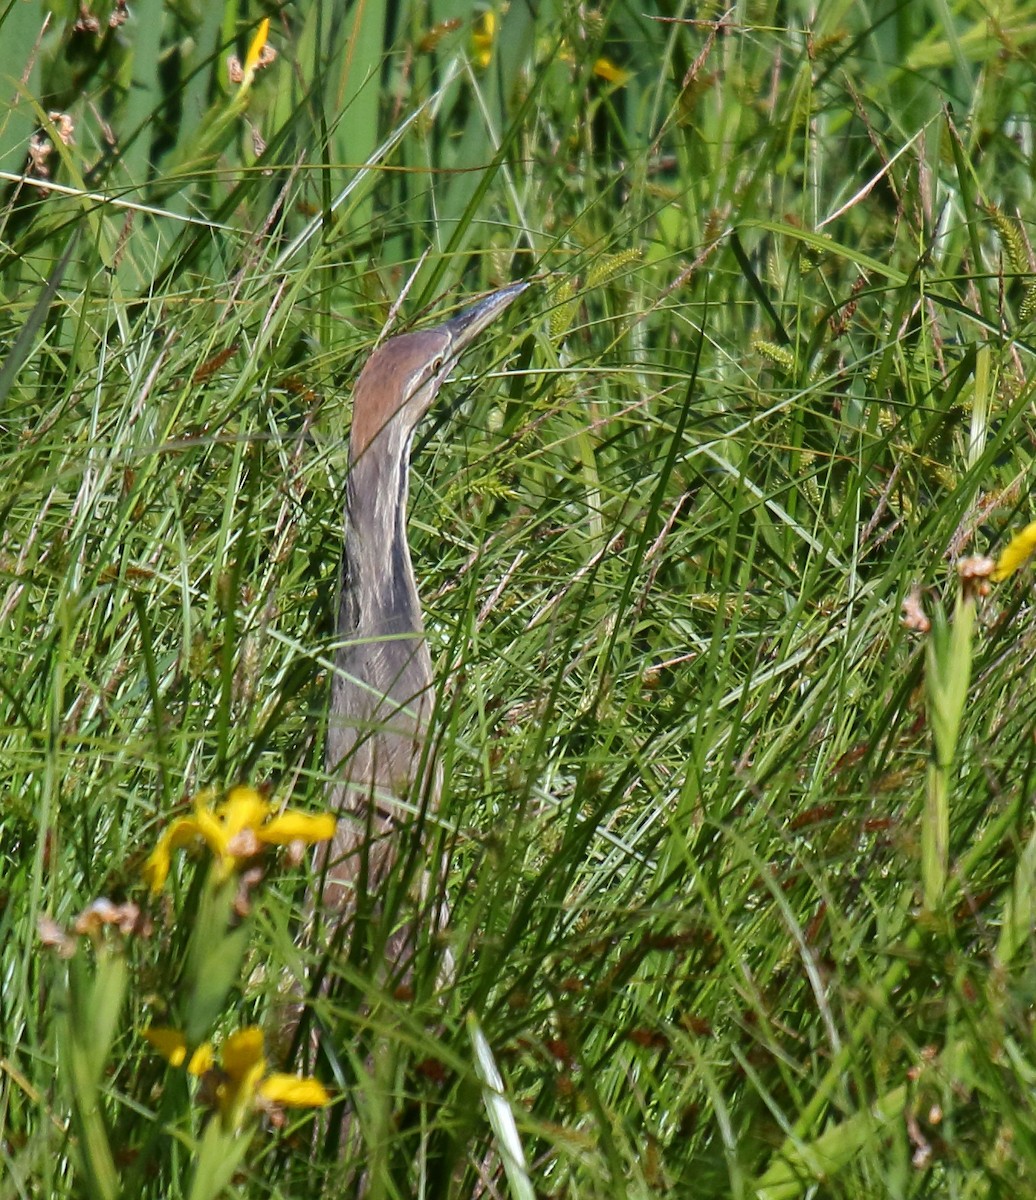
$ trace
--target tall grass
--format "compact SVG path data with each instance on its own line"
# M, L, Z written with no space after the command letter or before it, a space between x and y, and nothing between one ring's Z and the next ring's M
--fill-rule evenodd
M630 7L407 5L178 6L98 4L96 31L73 8L2 7L0 278L0 455L0 1196L480 1196L989 1197L1030 1192L1036 1171L1033 1071L1032 573L965 591L958 568L1032 519L1032 78L1036 4L910 3ZM246 781L301 810L324 807L323 745L351 380L377 338L519 276L537 285L462 367L416 446L410 532L439 682L436 739L445 779L438 839L448 858L455 980L443 979L443 939L428 933L407 986L385 979L377 927L343 930L330 955L298 937L308 867L285 860L238 905L201 858L177 857L162 897L149 896L140 868L189 795ZM320 1073L334 1098L324 1113L209 1114L219 1073L201 1084L157 1055L140 1030L194 1020L192 1044L263 1025L271 1059L291 981L327 975L337 983L308 1002L303 1026L323 1029L318 1062L303 1036L285 1070ZM134 932L60 933L98 896L143 906ZM406 859L379 902L407 909ZM263 16L276 59L250 73ZM901 620L913 594L926 619Z

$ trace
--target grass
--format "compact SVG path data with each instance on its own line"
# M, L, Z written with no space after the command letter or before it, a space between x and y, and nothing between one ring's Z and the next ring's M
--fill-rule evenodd
M767 1L720 7L511 5L489 24L461 5L169 6L143 1L114 29L101 5L97 32L23 3L1 9L7 109L1 118L0 505L0 1196L442 1196L993 1197L1030 1192L1036 1172L1034 1035L1032 569L978 590L959 576L965 556L997 553L1032 516L1032 71L1036 4L825 4L818 15ZM190 795L246 782L313 813L324 806L322 759L351 381L381 331L424 320L520 275L537 281L450 385L415 446L410 532L440 687L436 727L456 981L441 982L442 940L425 937L407 990L385 981L376 922L324 957L298 936L308 866L281 858L238 917L208 858L178 855L161 898L147 895L141 865ZM337 985L308 1006L325 1030L324 1061L298 1049L287 1070L319 1073L335 1098L325 1113L274 1110L228 1113L228 1074L195 1081L154 1054L139 1031L168 1023L218 1044L253 1022L275 1043L291 979L330 971ZM146 925L60 936L100 896L141 904ZM229 76L266 14L277 59L240 85ZM47 137L50 191L20 179L33 130ZM901 606L915 592L932 630L906 627ZM405 908L407 860L380 899Z

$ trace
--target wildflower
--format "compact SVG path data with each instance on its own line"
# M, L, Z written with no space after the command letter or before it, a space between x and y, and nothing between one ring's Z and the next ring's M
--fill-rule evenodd
M601 56L594 62L593 73L600 78L619 87L624 86L632 77L632 72L618 66L606 57Z
M249 46L243 68L244 81L250 83L260 65L267 44L270 22L269 18L264 18L260 23L258 29Z
M216 1101L224 1120L233 1125L238 1124L245 1110L250 1107L323 1107L331 1100L329 1094L319 1081L310 1077L304 1078L281 1073L268 1073L264 1052L262 1031L256 1026L249 1026L227 1037L221 1053L222 1078L216 1089Z
M999 556L990 577L995 582L999 582L1007 578L1025 565L1036 552L1036 521L1029 524L1019 533L1014 536Z
M273 807L252 788L241 786L232 789L221 804L210 806L211 792L196 797L193 815L175 820L163 834L144 866L142 873L153 894L161 891L169 872L172 852L200 841L207 845L217 861L217 877L222 881L269 845L283 846L298 842L307 845L330 839L334 833L336 822L330 814L311 815L289 809L272 817Z
M492 10L487 10L475 19L471 35L471 49L473 62L481 69L485 69L490 65L497 29L496 13Z
M148 1027L142 1035L174 1067L186 1066L188 1073L202 1078L209 1095L228 1129L238 1128L248 1112L255 1110L269 1111L287 1107L295 1108L322 1107L330 1102L330 1095L318 1079L268 1071L262 1032L257 1026L248 1026L228 1036L223 1045L217 1067L210 1043L199 1046L187 1062L187 1046L183 1034L172 1028Z
M592 70L594 75L621 88L634 76L632 72L620 67L604 55L595 59ZM561 61L570 64L576 63L577 59L576 53L567 41L560 46L559 57Z
M275 49L267 43L270 23L269 18L264 18L260 23L256 33L249 45L243 66L235 54L227 59L228 76L231 82L239 86L239 93L245 93L250 87L257 71L270 65L278 57Z
M207 1042L200 1045L192 1053L188 1062L187 1057L187 1042L183 1033L172 1028L151 1026L142 1031L142 1036L173 1066L178 1068L186 1064L187 1072L195 1076L200 1076L212 1068L214 1059L211 1044Z

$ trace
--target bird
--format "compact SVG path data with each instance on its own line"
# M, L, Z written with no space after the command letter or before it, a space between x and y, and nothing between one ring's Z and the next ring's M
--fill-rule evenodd
M321 862L323 908L332 912L352 909L358 887L373 894L399 855L401 840L411 849L406 827L419 832L425 817L437 807L442 778L427 738L434 702L434 678L407 535L410 452L415 432L463 354L529 285L521 281L491 293L438 326L392 337L375 350L359 374L353 394L335 655L325 753L331 810L338 815L337 831ZM436 886L425 870L425 888Z

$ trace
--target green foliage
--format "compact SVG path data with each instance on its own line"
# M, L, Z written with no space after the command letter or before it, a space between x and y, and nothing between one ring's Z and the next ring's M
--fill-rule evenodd
M1036 4L946 4L625 6L402 4L115 4L43 6L22 1L0 7L6 109L0 117L0 456L0 766L0 1198L96 1195L186 1196L207 1130L193 1108L133 1034L161 1012L173 963L205 1026L264 1024L272 1045L285 988L305 989L292 1066L319 1072L340 1099L331 1114L251 1127L232 1170L214 1147L198 1188L210 1196L411 1195L829 1197L1028 1194L1036 1177L1032 775L1035 755L1031 570L962 599L957 564L1032 519L1031 70ZM196 929L214 918L177 864L169 906L147 900L155 929L71 967L38 942L41 916L65 926L96 896L145 900L140 868L185 793L269 779L277 799L320 810L327 673L332 654L349 383L376 339L519 276L538 280L463 365L415 445L410 531L440 689L436 728L445 786L434 830L449 864L450 929L421 931L412 978L388 979L381 954L421 865L405 859L356 924L303 939L306 866L271 887L247 930L215 964ZM275 59L247 55L265 15ZM932 624L900 617L908 596ZM457 971L443 979L444 939Z

